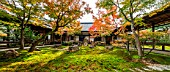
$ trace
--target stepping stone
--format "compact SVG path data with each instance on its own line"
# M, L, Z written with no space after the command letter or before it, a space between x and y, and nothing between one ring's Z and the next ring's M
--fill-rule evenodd
M132 69L128 69L131 70L129 71L136 72L136 71Z
M140 72L146 72L138 68L136 68L134 69Z
M152 69L147 68L143 68L143 70L148 71L152 71Z
M120 72L118 70L114 69L112 69L116 72Z
M150 65L146 67L140 68L142 69L136 68L134 68L135 70L130 69L132 70L131 71L135 72L136 69L136 72L137 71L141 72L150 71L156 70L157 71L170 70L170 65L164 65L157 64L153 65Z
M164 70L157 66L148 66L148 68L150 68L154 70L162 71Z
M167 69L166 65L161 65L157 67L161 68L163 70L167 70L168 68Z
M166 70L170 70L170 65L163 65L162 67Z

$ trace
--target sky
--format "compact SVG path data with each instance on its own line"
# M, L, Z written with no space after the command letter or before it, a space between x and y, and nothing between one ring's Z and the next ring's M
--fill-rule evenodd
M88 3L90 8L91 7L93 11L94 14L97 14L98 10L96 9L96 5L94 4L98 1L96 0L82 0L86 2L87 5ZM84 22L93 22L92 15L93 14L87 14L85 15L80 19L77 21ZM49 18L46 14L45 17L46 19L50 19Z
M98 14L97 13L98 10L94 7L96 7L95 2L96 4L97 0L82 0L85 1L88 5L89 3L89 5L92 9L94 14ZM87 14L83 16L81 20L80 18L80 22L93 22L92 15L93 14Z
M82 0L84 1L88 4L90 4L88 5L92 8L94 15L96 15L98 11L96 8L95 2L96 4L97 0ZM79 19L80 22L93 22L92 15L93 14L87 14L83 16L82 19ZM154 10L154 8L149 9L151 10L146 10L147 14L148 13Z

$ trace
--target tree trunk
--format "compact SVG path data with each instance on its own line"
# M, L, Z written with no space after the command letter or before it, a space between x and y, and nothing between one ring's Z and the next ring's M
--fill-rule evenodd
M32 52L36 49L35 48L38 44L38 43L43 41L48 35L53 33L57 31L58 30L58 26L56 29L47 33L42 36L41 37L41 38L33 42L28 52Z
M129 46L129 41L127 41L127 51L130 51Z
M21 30L21 34L20 37L21 35L20 44L20 49L24 49L24 27L22 27Z
M45 34L39 39L33 42L28 52L33 52L34 51L36 46L37 46L39 42L41 42L51 33L53 32L47 32L49 33Z
M10 31L9 26L7 26L7 33L8 31L7 36L7 42L11 41L10 40L9 37L10 37L10 33L9 35ZM7 43L7 49L9 47L9 43Z
M134 24L135 24L133 20L132 20L131 24L132 22L131 27L131 29L133 33L135 38L135 42L138 50L138 55L141 57L144 55L142 51L141 45L139 39L139 37L136 33L134 28Z
M43 41L44 38L43 37L37 40L38 41L33 42L28 52L33 52L34 51L36 46L37 46L39 42Z
M60 38L61 42L61 46L62 44L62 34Z

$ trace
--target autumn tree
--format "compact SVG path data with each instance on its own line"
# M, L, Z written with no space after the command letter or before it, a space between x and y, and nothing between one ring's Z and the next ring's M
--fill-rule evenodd
M95 16L94 14L93 17L94 21L93 24L89 29L89 33L93 36L95 37L100 36L107 36L111 34L116 28L118 25L119 23L115 20L119 20L119 18L116 11L117 8L114 6L110 9L106 10L107 9L103 9L101 10L100 8L97 15Z
M68 26L58 28L58 31L56 31L56 35L57 34L61 36L60 40L61 38L61 43L62 41L62 35L65 33L67 33L67 35L71 35L75 36L77 34L81 33L82 26L81 26L79 21L76 21L72 22L73 23L68 25Z
M2 8L5 10L6 10L12 14L17 17L20 22L19 21L20 25L20 31L21 29L20 37L21 35L20 42L20 49L24 49L24 30L27 24L29 23L31 24L38 20L40 20L38 19L44 15L44 13L42 11L42 7L41 5L43 0L2 0L0 1L1 7Z
M135 25L139 24L137 25L143 24L142 21L141 16L146 13L146 10L154 8L156 8L156 6L160 6L166 3L167 2L169 1L167 0L97 0L99 1L95 4L100 8L110 9L112 6L116 6L117 7L119 12L120 12L120 16L123 17L125 22L127 21L131 23L131 31L132 31L134 35L135 41L138 51L138 55L142 57L144 55L142 51L141 45L140 43L138 34L136 32Z
M50 23L53 29L53 30L45 34L38 39L39 40L34 41L29 51L30 52L34 51L36 45L44 39L45 39L47 35L53 33L57 31L59 27L64 27L70 24L74 24L74 20L75 21L83 16L84 14L92 12L91 11L89 5L84 2L85 1L77 0L44 0L43 7L45 8L44 10L47 16L48 15L51 19L51 23Z
M67 30L68 35L73 35L81 33L82 26L81 26L79 21L73 21L71 25L70 23L69 25L65 27L66 32Z

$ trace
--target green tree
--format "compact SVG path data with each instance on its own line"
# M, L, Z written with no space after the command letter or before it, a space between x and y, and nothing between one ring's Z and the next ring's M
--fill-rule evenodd
M135 25L142 25L145 23L142 23L142 15L146 13L146 9L147 10L154 8L157 8L163 5L169 1L170 0L97 0L99 1L95 4L100 8L103 8L108 9L113 8L111 7L115 6L117 7L119 12L120 12L120 17L124 18L124 21L127 22L127 21L131 23L131 31L133 32L135 40L135 43L137 47L138 51L138 55L142 57L145 54L143 54L141 45L139 40L139 36L136 32Z
M27 24L30 23L35 23L33 22L38 20L36 19L38 19L44 15L43 12L41 4L43 0L2 0L0 1L1 7L1 9L3 9L9 12L18 18L20 25L20 31L21 29L20 37L21 35L20 44L20 49L24 49L24 30Z

